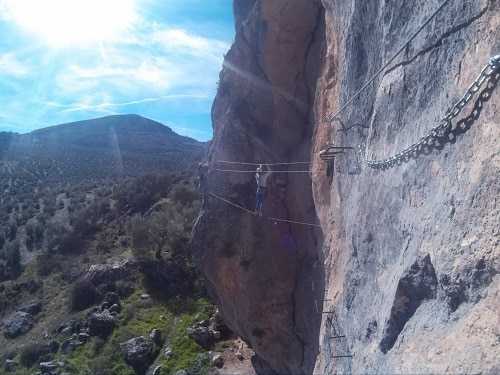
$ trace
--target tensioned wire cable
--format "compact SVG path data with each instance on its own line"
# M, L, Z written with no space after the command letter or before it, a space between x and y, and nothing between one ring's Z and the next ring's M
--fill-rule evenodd
M289 171L283 170L279 170L273 171L275 170L268 170L270 171L265 171L261 173L310 173L313 171L311 170L293 170ZM254 170L239 170L221 169L212 169L215 171L224 172L243 173L256 173L256 171Z
M289 162L277 163L279 162L271 163L265 163L245 162L239 162L231 161L219 160L221 161L217 161L217 163L231 164L240 165L245 165L258 166L260 165L265 166L286 165L306 164L310 164L310 162Z
M209 195L230 205L246 212L253 216L258 216L255 212L248 209L236 203L230 201L218 195L213 193L209 193ZM270 217L264 217L265 219L276 222L283 222L300 225L307 226L317 227L321 227L321 226L317 224L309 223L298 221L293 220L285 219Z
M325 118L326 121L332 121L341 113L350 106L355 99L371 84L372 84L377 77L395 60L420 33L434 18L447 4L451 0L445 0L433 13L414 33L402 47L371 77L356 93L351 96L348 100L339 110Z

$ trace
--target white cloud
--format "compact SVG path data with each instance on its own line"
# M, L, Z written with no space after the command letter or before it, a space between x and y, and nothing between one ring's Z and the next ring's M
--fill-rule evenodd
M27 75L30 70L28 66L19 61L16 56L12 53L7 53L3 54L0 54L0 75L7 75L17 77L23 77Z
M149 97L123 102L115 102L111 101L112 97L109 95L102 95L103 99L99 102L96 102L95 97L91 97L87 96L78 102L70 104L62 104L55 102L46 102L45 104L50 107L54 107L62 109L62 113L78 112L83 111L108 111L112 108L124 107L141 104L172 100L206 100L210 98L206 95L194 94L173 94L171 95L164 95L156 97Z
M217 61L222 62L223 56L229 48L229 44L223 41L208 38L193 34L183 29L173 28L166 28L154 31L150 39L168 51L174 51L178 53L183 53L198 57L206 58Z
M172 86L172 82L176 81L181 73L166 60L161 58L152 58L141 61L135 58L134 54L129 55L126 51L123 51L119 59L115 61L111 59L103 63L90 67L75 65L71 65L57 76L57 86L67 92L71 92L75 93L87 91L101 87L114 88L124 93L128 93L132 94L139 89L148 89L152 91L164 91L168 89ZM122 56L124 61L119 61Z

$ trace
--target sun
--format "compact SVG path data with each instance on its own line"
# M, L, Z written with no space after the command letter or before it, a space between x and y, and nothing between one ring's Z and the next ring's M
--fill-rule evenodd
M3 11L7 13L8 19L14 21L18 26L42 39L51 46L58 47L72 47L90 46L95 44L120 39L134 23L137 17L134 0L3 0Z

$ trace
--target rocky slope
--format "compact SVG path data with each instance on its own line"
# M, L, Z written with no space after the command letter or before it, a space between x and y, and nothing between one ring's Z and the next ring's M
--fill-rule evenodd
M196 270L188 247L193 225L200 207L194 171L205 146L191 139L179 136L163 125L137 116L118 116L45 129L26 135L0 134L0 374L25 375L29 374L122 375L147 374L163 375L180 374L201 375L216 374L217 368L231 372L231 360L241 366L250 362L251 350L245 348L241 354L235 350L231 334L219 318L212 303L207 299L201 276Z
M212 196L198 223L194 240L199 263L229 325L251 345L263 361L261 373L296 374L362 372L385 373L475 372L494 373L499 371L498 295L500 291L498 226L499 160L498 147L500 114L496 73L489 81L477 102L475 98L456 119L452 140L424 150L418 156L386 170L370 169L363 160L390 157L426 135L454 101L460 98L492 55L500 53L500 4L494 0L467 2L450 1L403 53L340 117L341 121L330 124L323 119L336 110L386 62L442 2L434 0L422 4L382 1L234 0L237 37L226 59L213 112L215 137L209 152L209 190L242 206L253 207L255 185L252 173L221 173L219 160L280 162L312 160L312 179L303 174L273 174L263 218L254 217ZM332 176L327 176L327 166L317 155L325 143L356 147L336 160ZM268 216L321 224L321 229L267 220Z

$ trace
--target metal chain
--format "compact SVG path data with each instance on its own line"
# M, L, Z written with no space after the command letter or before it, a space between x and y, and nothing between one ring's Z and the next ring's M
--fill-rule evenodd
M390 158L379 160L364 160L369 167L376 169L383 169L392 167L402 161L409 159L410 156L415 155L422 151L425 146L431 146L438 142L438 138L444 137L452 128L452 120L457 117L472 98L476 94L487 79L500 70L500 55L496 55L490 59L479 75L469 88L461 99L448 109L443 119L427 135L423 137L417 142Z

